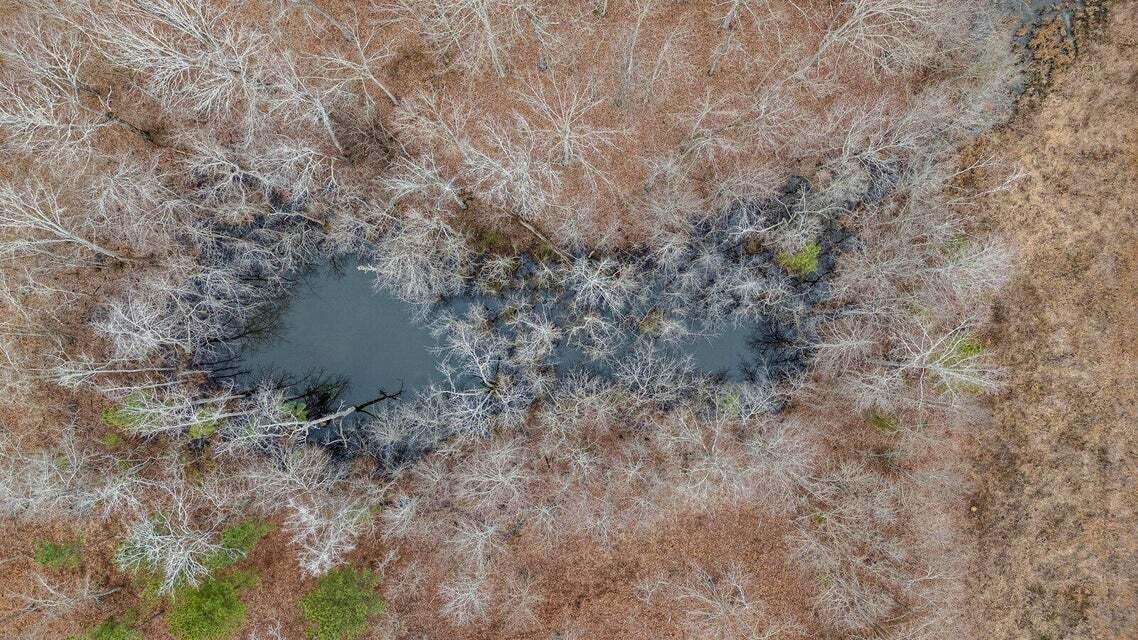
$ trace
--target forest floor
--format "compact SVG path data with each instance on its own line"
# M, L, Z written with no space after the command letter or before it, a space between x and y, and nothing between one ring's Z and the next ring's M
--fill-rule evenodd
M1066 37L1059 20L1037 32L1034 49L1040 54L1035 81L1012 123L982 140L973 151L1019 166L1027 175L1009 191L986 198L978 208L980 223L1009 238L1017 252L1017 271L997 307L990 338L1007 373L1006 387L994 403L992 425L979 437L974 463L977 493L972 508L980 561L972 586L982 638L1134 638L1138 628L1138 537L1134 534L1138 506L1138 14L1138 2L1128 1L1090 9L1075 22L1075 38Z
M975 491L971 511L979 559L970 584L978 638L1134 638L1138 617L1138 409L1138 0L1111 2L1105 12L1095 6L1075 19L1073 39L1059 19L1039 30L1035 38L1036 76L1013 122L979 141L967 154L1021 167L1027 174L1012 189L980 200L976 222L1007 237L1016 249L1018 270L1001 298L987 339L1007 372L1005 388L992 403L992 418L976 438L972 466ZM586 638L637 637L632 628L655 637L680 637L677 623L662 619L662 609L614 594L610 582L633 583L701 546L706 554L724 549L761 569L773 614L794 615L789 595L801 586L796 572L784 564L783 549L740 532L762 530L766 540L782 540L782 532L768 530L749 513L729 513L713 521L676 523L654 539L641 541L631 566L599 567L587 550L571 549L546 560L545 573L567 578L540 613L553 627L571 616L581 619ZM280 621L285 638L303 637L297 598L312 582L299 576L284 535L278 531L263 542L249 560L261 579L246 595L249 611L245 632ZM88 542L85 562L100 581L120 590L106 610L127 606L128 579L110 570L110 522L95 520L77 529L0 523L0 532L20 554L30 553L33 540L81 535ZM0 611L17 607L9 586L27 583L26 563L0 563ZM385 550L377 537L362 539L352 561L358 566L380 564ZM147 638L168 638L157 611L146 611L140 625ZM39 415L10 422L32 434L42 429L46 417ZM0 637L22 637L22 629L0 620ZM58 412L94 417L94 409L66 407Z

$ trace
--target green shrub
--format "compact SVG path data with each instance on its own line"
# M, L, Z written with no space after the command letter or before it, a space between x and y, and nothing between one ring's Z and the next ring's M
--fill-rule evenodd
M739 416L742 405L741 398L737 389L733 386L724 385L716 399L717 409L723 413L730 416Z
M658 333L663 325L664 317L663 313L656 309L651 309L640 321L637 328L639 332L646 335L652 335Z
M271 524L261 519L252 518L227 526L221 530L220 541L224 549L206 563L217 568L227 566L247 556L259 541L271 532L273 528Z
M940 386L945 389L952 389L960 392L979 395L985 392L979 375L974 379L970 381L968 371L974 366L969 362L984 353L984 347L978 340L964 336L950 345L942 357L941 362L946 369L959 371L962 375L958 377L941 376Z
M111 431L105 434L100 440L101 443L106 449L113 450L120 448L126 443L123 438L119 433Z
M65 543L57 543L46 541L36 542L33 557L36 563L46 567L66 569L76 569L80 566L82 558L81 549L81 544L77 541Z
M814 273L818 268L818 259L820 255L820 247L818 243L811 241L795 252L780 252L775 259L776 264L791 273L800 276Z
M134 575L132 582L136 591L139 605L144 615L152 613L161 605L163 597L161 591L163 580L161 575L150 571L144 571Z
M254 579L252 572L234 572L224 576L211 576L202 581L196 588L187 586L181 587L174 592L171 606L166 615L168 630L177 640L220 640L232 636L241 625L245 617L246 607L239 597L239 591L252 583Z
M972 358L983 354L983 347L978 340L970 338L964 338L956 342L947 355L946 362L951 366L957 366Z
M295 400L283 402L280 409L294 420L298 422L304 422L308 420L308 416L306 404L303 400Z
M246 555L251 551L258 542L272 531L272 525L262 519L252 518L223 528L220 537L221 542L226 548L234 550Z
M873 411L866 416L866 420L870 426L882 433L893 433L897 431L900 425L899 419L895 417Z
M133 393L120 404L103 410L100 415L100 419L106 426L120 431L129 432L135 431L141 424L143 419L141 411L145 400L140 393Z
M378 579L371 571L358 571L348 567L341 567L331 571L320 579L315 587L302 597L301 608L308 625L307 634L312 640L355 640L365 633L370 615L382 612L386 607L376 591Z
M89 629L77 636L71 636L70 640L144 640L142 633L133 629L124 622L113 618L108 618L98 625Z
M215 416L216 414L211 415L208 411L203 411L203 413L195 417L195 421L189 427L188 434L191 439L202 439L207 438L218 430L220 422Z

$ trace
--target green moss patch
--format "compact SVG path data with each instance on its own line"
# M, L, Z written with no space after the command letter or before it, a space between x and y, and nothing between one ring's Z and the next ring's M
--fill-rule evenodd
M108 618L98 625L87 630L79 635L71 636L68 640L144 640L143 634L122 621L114 618Z
M724 414L732 416L738 416L742 407L740 394L735 387L725 385L719 394L716 398L717 409Z
M956 366L965 362L982 354L984 350L982 344L977 340L970 338L966 338L958 341L954 344L947 355L946 360L950 366Z
M77 541L62 543L57 543L49 541L36 542L33 555L35 562L41 566L62 569L78 569L82 562L82 544Z
M305 422L309 419L306 404L303 400L294 400L282 403L281 410L297 422Z
M209 559L206 563L214 567L226 567L247 556L261 539L268 535L273 529L271 524L261 519L252 518L224 527L221 532L219 540L225 549Z
M172 636L178 640L222 640L232 637L242 624L246 613L246 605L240 600L239 592L256 581L252 572L233 572L224 576L212 576L204 580L196 587L185 586L174 591L171 605L166 614L167 626Z
M218 430L221 425L221 420L217 417L221 411L213 407L203 410L199 415L195 417L195 421L189 426L188 434L191 439L205 439L212 435Z
M866 415L866 422L876 430L882 433L890 434L895 432L899 429L900 423L899 419L893 416L872 411Z
M791 273L800 276L816 272L818 268L818 261L821 250L818 242L810 242L795 252L780 252L775 259L776 264Z
M302 612L308 624L307 635L312 640L355 640L363 636L367 629L369 616L383 612L386 606L376 591L378 578L370 571L341 567L331 571L320 579L315 587L302 597L301 604Z
M123 438L118 432L109 432L104 434L100 440L103 447L109 450L115 450L121 448L125 443Z
M139 393L133 393L118 405L104 409L100 415L101 421L107 426L118 431L129 432L136 431L143 421L142 409L144 404L144 397Z

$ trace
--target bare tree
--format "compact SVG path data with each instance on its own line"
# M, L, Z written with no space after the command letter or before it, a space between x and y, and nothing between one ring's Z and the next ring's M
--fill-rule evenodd
M62 246L77 247L89 254L111 258L120 261L127 261L126 256L91 240L81 230L82 222L75 219L60 200L60 194L39 180L32 180L22 185L0 184L0 231L7 232L8 237L0 240L0 258L7 260L25 256L31 256L52 261L67 260L66 256L56 251L56 247Z
M337 91L350 84L360 84L362 89L361 94L370 100L366 87L373 86L379 89L394 106L400 102L379 77L379 68L395 55L390 43L376 45L374 33L366 33L360 24L358 15L353 15L354 20L351 24L335 20L338 30L350 47L350 53L346 55L333 51L326 52L319 58L325 79L333 80L336 84L332 90Z
M858 52L871 62L872 66L886 72L906 67L922 56L931 42L938 13L936 5L928 1L913 2L905 0L845 0L834 14L823 40L814 54L799 66L798 76L808 73L830 50L844 48Z
M762 602L753 597L753 579L739 564L731 564L720 570L708 570L702 567L693 567L690 576L682 583L674 587L675 596L685 610L686 625L693 637L710 640L769 640L801 631L795 624L770 622Z
M526 630L538 622L537 610L544 600L541 594L539 582L522 569L518 574L510 577L505 587L502 599L498 606L506 622L507 627L516 630Z
M755 469L757 493L765 498L763 502L764 506L775 511L792 509L803 500L803 487L808 486L809 480L815 471L815 461L816 453L811 442L811 431L801 422L772 418L760 420L753 434L746 443L751 468Z
M146 164L121 161L109 172L98 176L91 184L87 197L93 205L88 226L94 229L108 230L114 228L133 254L139 255L162 248L183 207L164 182L164 177L157 167L157 159L153 158Z
M425 150L433 150L441 158L456 156L467 143L470 123L475 114L473 110L466 102L459 100L445 100L435 93L426 92L409 97L400 103L394 114L394 129L405 139L416 147Z
M343 556L354 548L356 539L371 526L372 515L367 506L351 502L336 502L331 495L319 496L319 503L312 503L294 498L289 500L289 515L284 526L291 535L292 544L299 548L299 560L302 570L309 575L321 575L340 562Z
M612 147L614 138L621 134L621 130L598 127L590 123L589 113L602 103L601 99L590 97L588 91L583 87L559 83L554 77L548 90L542 81L532 83L529 94L524 96L524 101L533 111L540 122L533 127L535 132L547 146L547 151L562 167L579 166L592 178L600 176L595 164L596 157L603 149Z
M61 516L82 517L101 507L107 513L135 506L138 502L141 485L133 475L134 468L121 469L116 466L117 461L88 450L77 440L73 426L68 426L60 435L57 445L48 449L25 450L15 441L6 439L0 442L0 510L11 517L31 520ZM108 462L111 469L110 474L101 470Z
M463 573L440 584L439 593L443 600L442 613L459 625L466 625L483 618L489 607L489 597L487 579L485 575L476 571Z
M74 584L66 584L50 580L40 572L35 571L30 591L13 595L15 600L23 603L20 608L10 611L0 617L0 624L22 615L33 614L39 619L31 628L38 629L48 622L74 615L86 608L98 604L102 599L118 590L117 588L98 588L93 584L90 575L85 575Z
M162 579L159 591L166 594L182 583L193 585L209 573L208 559L227 552L217 540L213 527L202 527L201 513L195 513L188 496L178 489L167 489L166 494L172 499L169 509L158 514L140 517L131 527L123 544L117 549L114 559L115 564L126 571L153 570L158 572Z
M523 452L518 442L498 442L465 463L457 471L455 496L475 512L492 513L503 509L508 514L524 507L527 472L520 459Z
M621 313L630 302L630 298L637 290L636 278L632 268L626 265L622 265L607 257L597 260L581 257L575 260L566 276L567 283L574 295L574 305L581 310L599 310L615 313Z
M716 3L723 15L718 20L718 25L721 30L731 30L740 28L740 23L747 21L759 24L761 19L758 12L761 6L770 11L769 0L722 0Z
M499 120L491 119L484 125L485 148L468 143L462 147L463 165L463 176L481 198L493 205L514 213L525 219L534 219L553 206L562 182L550 162L539 149L537 140L527 122L515 117L514 128L508 128Z
M131 0L113 5L106 13L99 6L91 6L86 17L91 23L90 32L104 53L116 63L139 74L148 92L174 108L185 107L200 113L226 113L239 106L249 107L258 90L259 55L265 44L265 38L223 19L224 15L208 4L183 0Z
M818 611L834 624L849 631L867 629L879 624L899 606L889 585L895 585L902 573L905 554L891 529L897 521L899 489L884 477L859 467L856 463L847 463L809 483L805 488L814 500L817 510L801 518L801 524L790 540L802 560L817 573L829 577L814 600Z
M104 125L88 111L74 93L66 94L37 82L21 88L9 78L0 77L0 129L7 139L7 146L50 156L81 156L86 150L91 137Z
M658 47L653 51L646 50L644 40L646 23L656 7L654 0L638 0L635 4L635 22L624 31L617 42L614 74L614 99L616 104L623 107L633 101L643 104L652 101L654 94L661 82L676 75L687 67L682 44L685 35L677 28L668 33Z
M983 352L982 346L967 333L967 326L960 326L944 331L934 331L918 322L912 333L899 336L902 341L898 348L902 359L899 368L902 374L912 374L918 406L936 403L943 394L953 400L962 394L989 392L997 388L997 370Z
M525 22L538 24L536 35L540 38L542 21L531 3L517 0L401 0L397 6L397 20L411 20L418 24L421 33L434 49L436 57L446 64L456 65L471 71L490 69L499 77L506 76L509 64L508 50L521 33L522 22L519 12L526 17Z
M465 238L441 217L414 210L396 224L394 229L380 240L370 265L359 267L364 271L374 273L379 286L389 287L396 296L408 302L430 303L441 297L457 294L464 288L472 255Z
M410 158L401 157L397 159L384 179L392 201L396 203L409 199L420 202L429 210L436 209L443 209L449 206L466 209L467 205L455 177L444 177L431 155L425 155L420 157Z

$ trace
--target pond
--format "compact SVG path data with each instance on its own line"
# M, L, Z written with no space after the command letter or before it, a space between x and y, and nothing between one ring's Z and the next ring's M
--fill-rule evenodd
M244 352L241 367L257 380L269 374L285 374L294 380L324 374L342 378L348 383L341 398L349 404L368 400L380 388L392 393L400 389L413 390L427 385L435 371L437 356L430 350L438 344L427 328L415 318L415 308L384 291L373 289L374 278L357 270L355 261L345 261L337 266L326 264L310 272L298 282L274 330Z
M375 397L379 388L391 393L403 388L408 394L438 381L439 341L416 314L417 308L374 286L374 276L357 270L357 262L349 259L318 267L300 279L282 312L275 330L243 351L241 366L247 380L258 380L268 375L283 375L294 381L322 374L343 379L347 384L339 398L350 405ZM756 361L756 350L749 344L756 327L746 326L727 327L713 335L694 335L671 349L690 356L698 368L708 373L722 372L730 380L743 380L747 364ZM580 366L591 366L583 355L570 349L560 351L559 374ZM471 303L469 299L452 302L450 308L459 312Z

